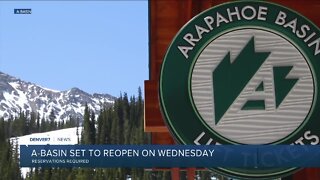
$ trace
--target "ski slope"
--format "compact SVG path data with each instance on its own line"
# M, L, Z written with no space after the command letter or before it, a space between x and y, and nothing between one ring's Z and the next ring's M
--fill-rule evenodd
M19 145L74 145L79 143L81 137L82 127L76 128L75 126L74 128L70 128L52 131L41 133L35 133L28 135L18 137L10 138L11 144L12 142L13 147L18 147L19 149ZM30 169L31 168L21 168L21 172L23 177L25 178ZM19 150L18 148L18 152L19 154Z

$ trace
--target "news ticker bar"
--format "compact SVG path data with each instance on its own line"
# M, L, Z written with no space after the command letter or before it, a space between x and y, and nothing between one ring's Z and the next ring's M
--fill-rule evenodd
M213 167L258 168L298 167L320 167L320 146L314 145L306 145L302 146L296 145L20 145L20 166L23 167L139 167L143 168L170 167L204 167L208 168Z

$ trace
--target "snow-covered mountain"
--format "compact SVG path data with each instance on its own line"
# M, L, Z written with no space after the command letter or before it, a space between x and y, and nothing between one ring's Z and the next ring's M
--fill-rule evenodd
M85 105L87 103L89 108L95 112L97 115L103 106L108 106L114 103L115 97L108 94L90 94L83 91L77 88L73 88L69 90L65 91L58 91L45 88L30 82L26 82L17 78L11 76L7 74L0 72L0 117L7 119L11 116L16 117L21 110L30 114L30 112L38 112L41 118L43 117L48 118L52 110L57 120L67 120L70 116L74 118L78 118L82 119L84 111Z

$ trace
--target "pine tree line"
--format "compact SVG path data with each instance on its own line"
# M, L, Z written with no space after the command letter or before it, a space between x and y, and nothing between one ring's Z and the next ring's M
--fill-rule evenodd
M141 90L139 87L138 97L132 96L130 97L125 93L115 100L114 105L110 107L103 107L98 116L86 104L82 123L83 130L81 135L80 144L149 144L150 140L150 136L143 129L144 102L142 96ZM70 117L68 121L64 122L62 121L58 122L52 110L48 119L43 118L37 113L33 113L29 114L21 112L18 117L7 120L0 119L0 179L17 180L23 179L19 167L18 153L16 151L17 147L13 147L8 140L11 137L15 137L29 134L79 126L79 119L74 119ZM147 180L152 179L159 180L157 179L170 180L170 171L146 171L141 168L31 168L25 179L30 180L102 180L125 179L130 178L134 180L139 179L143 179ZM202 172L200 177L209 177L209 172ZM185 179L185 175L181 172L181 179Z
M115 100L113 107L104 107L96 119L94 112L90 110L88 106L85 107L83 125L83 129L81 139L81 144L148 144L150 140L148 135L144 133L143 124L143 111L144 103L142 98L141 89L139 89L137 98L133 96L129 98L126 93L125 93ZM149 179L149 172L146 172L142 169L134 168L104 168L91 169L79 168L78 172L75 177L77 179L91 179L95 180L116 179L125 179L130 176L133 179Z
M7 120L0 118L0 179L9 180L18 180L22 179L22 178L19 166L18 149L18 144L14 144L9 140L12 138L26 135L34 133L38 133L67 128L73 127L77 127L79 124L79 120L76 120L70 117L68 121L61 121L57 122L53 111L52 110L47 120L43 116L41 119L39 113L33 112L29 114L26 112L20 111L19 116L15 117L12 117Z
M0 119L4 127L4 132L3 136L8 137L15 137L22 136L34 133L40 133L55 130L67 128L75 127L79 126L79 119L75 119L71 117L67 120L66 121L60 120L57 123L56 117L53 110L52 110L47 120L44 117L40 118L40 114L35 112L31 112L30 114L27 113L22 111L20 112L18 117L12 117L5 121L3 119Z
M150 136L144 132L143 115L144 117L144 102L142 96L141 90L139 87L138 97L133 96L129 98L127 94L125 93L115 100L114 105L110 107L104 107L97 117L91 109L86 104L84 112L84 116L82 124L83 129L82 131L80 143L83 144L115 144L119 145L124 144L149 144L150 140ZM160 179L167 180L171 179L169 171L146 171L142 168L68 168L70 169L62 168L45 168L47 169L36 168L29 173L26 179L31 180L79 180L112 180L117 179L122 180L130 178L134 180L147 180L152 179L156 180Z
M13 148L13 146L9 140L8 132L9 130L7 127L7 123L2 117L0 120L0 175L1 175L0 179L17 180L18 180L22 179L19 167L19 162L17 150L17 146Z

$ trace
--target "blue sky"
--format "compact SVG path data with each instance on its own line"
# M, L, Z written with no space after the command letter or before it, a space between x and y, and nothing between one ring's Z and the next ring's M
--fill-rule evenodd
M130 95L136 95L139 86L143 89L143 81L148 79L148 1L96 1L92 2L86 1L33 1L29 2L21 1L0 1L0 71L4 72L24 80L35 83L48 88L58 90L67 90L73 87L77 87L89 93L108 93L115 96L119 96L120 92L126 92ZM14 10L20 8L32 8L32 15L14 14Z

